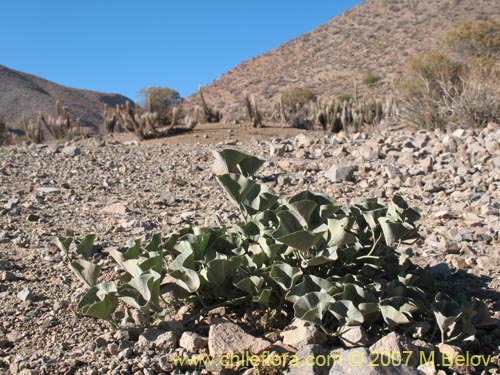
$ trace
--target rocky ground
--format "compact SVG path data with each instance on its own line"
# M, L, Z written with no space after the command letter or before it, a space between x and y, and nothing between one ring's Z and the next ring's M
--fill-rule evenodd
M75 306L82 292L81 284L68 268L61 253L51 242L58 234L80 236L95 231L108 274L116 267L106 257L106 248L123 246L128 239L159 233L164 235L188 225L217 225L233 222L237 216L213 177L211 169L213 151L229 147L241 149L266 158L268 162L259 174L277 191L286 194L308 189L325 193L345 204L356 196L388 198L398 193L422 211L421 232L424 239L412 247L414 262L432 269L442 288L452 293L458 290L483 299L498 320L500 312L500 127L492 124L486 130L458 130L450 133L377 130L371 134L354 134L343 136L311 132L271 139L262 135L238 141L233 131L224 132L224 140L208 142L209 137L199 134L187 144L124 142L111 139L93 139L66 145L22 145L0 149L0 374L152 374L173 372L172 353L203 353L218 354L242 348L258 351L264 348L298 355L302 360L309 354L327 354L334 350L344 357L353 353L328 339L314 327L297 322L287 330L260 337L248 327L232 323L229 311L215 311L204 326L186 327L174 319L139 336L123 331L114 332L104 323L75 315ZM392 369L364 366L353 369L348 366L296 367L286 370L293 374L382 373L398 374L472 373L474 369L466 365L439 369L432 366L416 368L419 352L428 353L436 349L433 344L404 338L391 334L371 348L373 352L408 350L415 355L407 367ZM487 369L477 367L476 372L495 373L494 364L500 361L500 325L447 349L457 353L471 351L494 356ZM197 373L217 372L221 369L214 364L206 369L198 368ZM367 359L368 349L358 349L357 355ZM241 368L235 372L259 373Z

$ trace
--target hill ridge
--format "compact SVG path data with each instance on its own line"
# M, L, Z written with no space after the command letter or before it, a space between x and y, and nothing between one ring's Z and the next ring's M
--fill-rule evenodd
M124 103L130 99L122 95L75 88L58 84L44 78L0 65L0 118L7 122L12 129L22 129L21 119L23 113L29 118L35 118L39 111L48 114L54 114L56 100L60 100L62 104L68 107L73 120L79 118L82 125L98 131L102 128L102 113L104 104L111 106Z
M404 71L406 61L410 55L440 48L440 41L444 32L465 22L487 19L500 19L500 2L496 0L445 0L438 2L427 0L414 1L406 0L367 0L327 22L267 52L244 61L222 75L204 88L205 95L210 103L227 114L243 116L243 98L245 93L254 94L263 107L273 101L282 89L293 86L309 87L315 94L324 96L352 94L354 82L361 83L365 77L371 74L379 75L382 79L380 83L369 87L360 83L360 93L375 93L386 92L391 82ZM186 106L200 104L198 96L194 94L186 99Z

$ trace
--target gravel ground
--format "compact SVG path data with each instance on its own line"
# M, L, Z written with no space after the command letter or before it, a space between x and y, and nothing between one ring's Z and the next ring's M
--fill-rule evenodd
M493 124L481 131L430 132L388 131L342 136L313 132L300 134L291 138L257 139L241 142L231 139L206 144L138 143L96 138L65 145L24 145L0 148L0 373L25 374L144 374L169 373L165 351L142 347L126 332L114 332L104 323L75 315L75 306L82 291L80 283L68 268L61 253L51 242L57 235L82 236L91 232L97 233L97 243L104 249L123 246L128 239L159 233L165 236L172 231L190 225L216 225L233 222L238 217L213 177L211 167L213 152L227 147L236 148L264 157L269 161L260 172L261 177L278 192L286 194L308 189L328 194L342 203L348 203L352 198L373 196L387 199L398 193L421 210L420 232L425 239L412 247L414 262L433 269L442 288L452 292L458 290L480 298L489 306L496 318L500 318L500 145L500 127ZM500 328L479 337L481 350L499 356ZM332 182L332 172L339 167L351 167L354 176L347 181ZM105 272L113 272L114 264L105 259Z

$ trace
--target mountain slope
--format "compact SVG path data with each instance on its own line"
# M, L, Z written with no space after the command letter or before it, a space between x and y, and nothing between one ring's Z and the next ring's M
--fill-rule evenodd
M284 88L294 86L303 86L311 88L315 94L327 96L352 93L354 81L361 82L370 74L377 75L384 79L378 84L368 87L360 83L360 91L385 91L393 79L404 70L408 56L440 48L440 41L444 32L465 22L486 19L500 19L500 0L367 0L366 1L313 30L269 52L242 63L204 88L208 102L226 112L242 111L242 100L244 93L254 94L263 107L269 107L269 103ZM187 104L200 103L196 94L187 99Z
M38 77L8 68L0 64L0 118L7 122L12 129L22 129L21 119L24 112L28 118L36 118L39 111L48 114L55 114L55 102L59 99L64 106L68 106L73 122L79 117L82 125L89 127L96 131L102 126L102 113L104 104L111 106L124 103L129 99L121 95L96 92L65 87Z

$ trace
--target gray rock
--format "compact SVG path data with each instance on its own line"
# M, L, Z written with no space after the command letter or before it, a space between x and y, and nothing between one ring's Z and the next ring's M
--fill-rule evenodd
M276 156L280 157L284 155L286 150L286 145L282 144L280 144L270 143L269 148L271 157Z
M208 338L202 336L194 332L184 332L180 339L179 345L190 352L194 352L200 349L204 348L208 346Z
M61 152L65 155L70 157L74 157L79 155L81 154L81 150L79 147L75 146L67 146L63 148Z
M384 353L395 353L412 352L412 355L407 363L411 366L416 367L419 363L419 351L417 347L406 337L401 335L394 332L393 331L379 340L373 345L370 347L371 353L380 353L380 355L384 355Z
M365 346L369 345L370 341L367 333L363 326L356 326L350 327L346 326L340 333L339 338L343 345L347 348L352 348Z
M291 363L288 369L285 373L287 375L328 375L330 368L328 361L329 354L326 349L319 345L310 345L305 346L294 355L295 363ZM310 361L314 359L316 363Z
M123 203L119 202L108 205L102 209L103 214L104 213L118 215L122 216L127 214L126 213L129 211L127 207Z
M258 354L268 349L271 344L269 341L253 336L245 332L242 328L235 324L223 319L214 319L214 323L210 326L208 342L209 351L210 355L219 356L223 354L241 354L247 352Z
M313 139L309 137L302 133L295 137L295 142L299 148L302 147L306 148L310 146L314 143Z
M397 167L390 165L389 165L385 167L386 173L389 179L393 179L394 178L402 175L402 173Z
M145 331L140 335L137 342L137 346L142 349L155 349L162 351L169 351L175 349L177 346L177 339L174 333L170 331L164 331L159 329L153 328Z
M315 325L311 323L299 319L295 319L293 323L282 332L283 343L291 346L299 350L307 345L314 344L322 344L327 340L327 336Z
M27 288L23 288L17 295L17 296L20 300L24 302L26 301L33 300L33 296L34 297L32 292L31 289Z
M332 181L336 183L338 183L348 181L352 181L353 177L354 169L353 167L349 165L344 165L346 166L332 166L326 173L326 177Z

